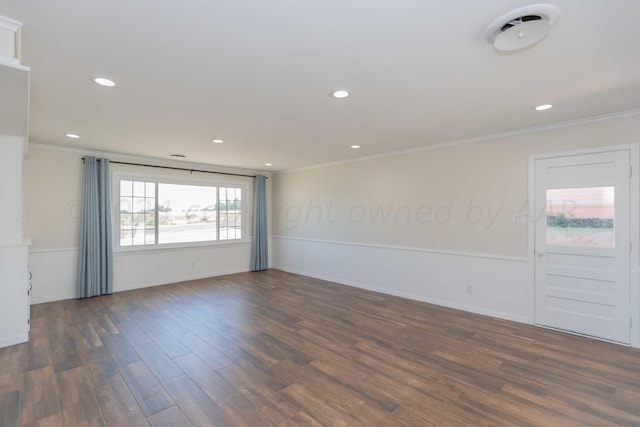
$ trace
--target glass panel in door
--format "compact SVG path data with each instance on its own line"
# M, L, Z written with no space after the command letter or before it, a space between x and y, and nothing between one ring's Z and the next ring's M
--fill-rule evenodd
M546 189L546 244L553 245L608 248L615 248L615 188L611 186L601 187Z

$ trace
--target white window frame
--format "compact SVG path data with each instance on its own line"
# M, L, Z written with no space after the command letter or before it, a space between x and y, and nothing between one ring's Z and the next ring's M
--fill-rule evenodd
M251 242L251 231L248 226L248 214L251 201L248 183L233 181L181 178L159 175L118 172L112 172L112 216L114 239L114 252L139 252L165 250L169 249L224 245L245 244ZM151 244L124 246L120 246L120 184L121 180L142 181L169 184L240 188L242 192L241 227L242 239L218 240L213 240L193 242L169 243L157 243L158 235L156 235L156 244ZM217 234L219 237L219 228Z

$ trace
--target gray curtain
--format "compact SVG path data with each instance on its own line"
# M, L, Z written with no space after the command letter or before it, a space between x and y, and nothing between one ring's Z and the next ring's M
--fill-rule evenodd
M257 175L254 180L253 226L252 244L251 257L251 271L259 271L268 269L268 255L267 232L267 217L266 194L266 176Z
M85 298L112 293L113 289L113 242L111 212L111 197L109 173L109 160L86 156L84 160L84 173L81 209L80 237L77 270L77 298Z

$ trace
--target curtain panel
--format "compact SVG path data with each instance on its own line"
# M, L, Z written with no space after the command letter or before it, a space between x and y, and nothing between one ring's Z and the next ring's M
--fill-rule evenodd
M266 176L257 175L254 180L253 226L251 256L251 260L250 267L251 271L259 271L268 269L268 252L267 229L266 183Z
M113 245L110 180L109 175L109 160L86 156L84 160L84 171L81 207L80 236L78 255L76 292L77 298L85 298L113 293Z

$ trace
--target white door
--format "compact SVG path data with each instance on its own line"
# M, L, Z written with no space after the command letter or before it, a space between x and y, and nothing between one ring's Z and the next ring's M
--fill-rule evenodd
M535 161L535 324L623 343L630 343L630 181L631 171L629 150L538 159Z

